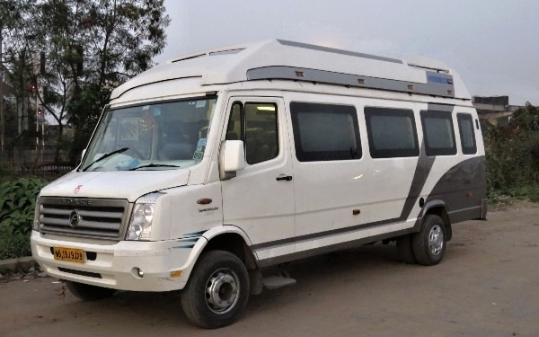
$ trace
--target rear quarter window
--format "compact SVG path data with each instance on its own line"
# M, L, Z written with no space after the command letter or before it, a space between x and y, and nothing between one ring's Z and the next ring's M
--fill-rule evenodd
M414 115L412 110L385 108L365 107L365 115L367 126L370 153L372 158L412 157L419 155L419 150Z

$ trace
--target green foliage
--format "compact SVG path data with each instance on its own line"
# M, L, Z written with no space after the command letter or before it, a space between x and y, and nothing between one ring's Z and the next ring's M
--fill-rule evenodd
M31 232L34 213L35 203L36 198L40 190L47 182L37 178L22 178L15 181L2 183L0 186L0 227L9 227L13 233L27 234Z
M8 168L4 163L0 162L0 184L7 180L8 174Z
M22 178L17 180L5 182L0 185L0 259L22 257L30 255L29 236L32 228L32 224L34 216L35 202L37 195L42 187L46 184L46 181L35 178Z
M109 98L113 88L152 66L152 58L162 52L166 43L165 29L171 20L165 13L164 0L1 0L0 5L0 24L3 28L5 46L4 55L11 79L9 84L14 96L21 100L29 96L36 97L46 113L54 118L59 126L56 143L59 148L62 144L62 126L69 122L75 129L75 138L70 151L78 156L87 143L102 110ZM44 53L45 63L43 68L36 65L35 61L40 52ZM30 89L29 83L34 83L43 90ZM57 149L56 160L60 157Z
M485 142L487 150L487 176L490 199L503 195L513 197L528 198L533 201L539 201L539 109L529 104L515 112L510 122L504 126L491 127L485 131Z
M4 227L0 226L0 260L30 256L31 255L30 240L29 234L13 233L9 227Z

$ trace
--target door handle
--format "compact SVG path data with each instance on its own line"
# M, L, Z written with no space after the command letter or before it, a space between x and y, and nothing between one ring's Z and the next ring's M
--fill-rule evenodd
M279 181L292 181L293 177L291 176L279 176L281 177L277 177L276 180Z

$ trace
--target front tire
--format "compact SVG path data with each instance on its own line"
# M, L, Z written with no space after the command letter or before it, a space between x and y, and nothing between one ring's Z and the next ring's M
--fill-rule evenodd
M446 248L445 222L438 216L433 214L430 214L425 217L421 231L414 234L412 244L415 257L417 262L422 265L429 266L438 264L443 258Z
M238 257L229 252L216 250L204 253L199 259L181 296L181 303L185 314L194 324L200 327L212 329L226 326L235 322L243 312L247 303L250 291L249 277L246 267Z
M84 284L76 282L70 281L65 281L64 283L67 289L76 297L82 300L87 301L93 301L108 298L114 295L116 291L115 289L106 288Z

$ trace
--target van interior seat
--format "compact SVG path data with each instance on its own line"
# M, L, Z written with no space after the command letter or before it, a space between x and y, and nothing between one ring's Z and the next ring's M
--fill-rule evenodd
M160 150L160 156L167 160L188 160L193 158L196 147L197 138L191 139L194 137L188 133L189 129L181 122L174 122L163 126L165 136L161 139L163 143Z
M276 157L278 150L276 135L276 131L265 131L259 127L255 129L249 130L246 131L246 157L248 162L252 164L262 162Z
M194 153L196 149L196 144L184 143L166 143L162 148L161 154L168 160L189 160L193 158Z

